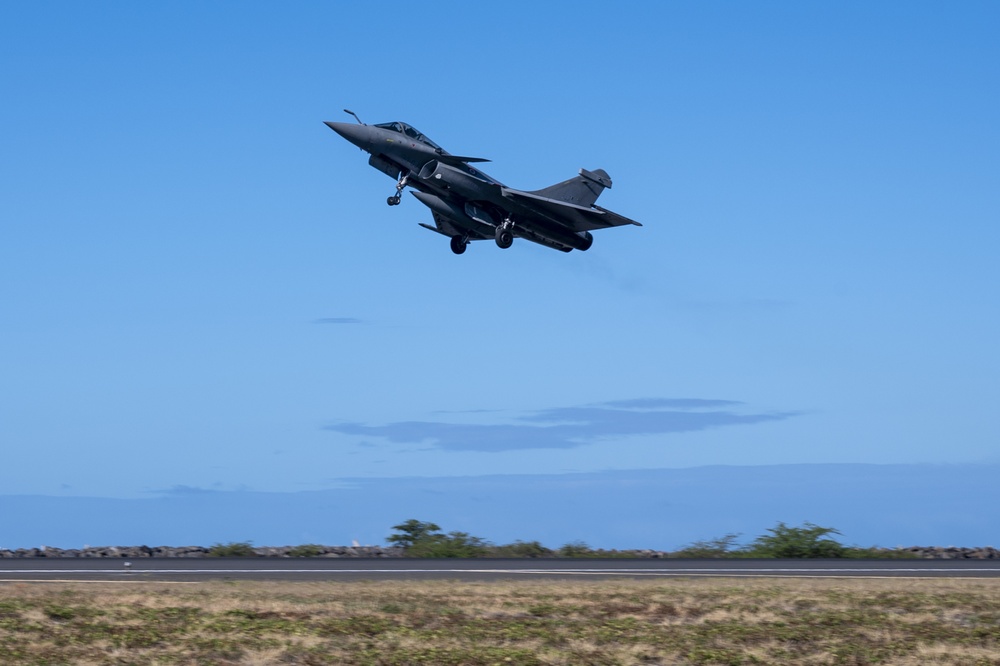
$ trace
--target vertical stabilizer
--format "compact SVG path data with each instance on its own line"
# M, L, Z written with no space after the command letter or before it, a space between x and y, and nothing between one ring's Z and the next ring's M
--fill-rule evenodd
M566 202L585 207L591 207L605 188L610 188L612 184L610 177L602 168L592 171L581 169L578 176L543 189L531 193L537 195Z

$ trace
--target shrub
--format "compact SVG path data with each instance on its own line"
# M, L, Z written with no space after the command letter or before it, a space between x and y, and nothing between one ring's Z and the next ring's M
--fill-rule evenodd
M208 556L217 557L252 557L257 555L250 542L231 542L226 544L216 544L211 547L208 552Z
M513 543L495 547L491 554L500 557L508 557L531 558L551 556L554 552L537 541L533 541L527 542L519 540Z
M454 531L447 534L432 534L418 539L405 551L408 556L428 558L472 558L485 556L488 551L488 543L479 537L475 537L463 532Z
M288 552L289 557L316 557L321 555L325 552L322 546L315 544L304 544L293 547Z
M689 558L723 558L733 554L735 543L740 535L735 533L731 533L718 538L701 541L696 541L671 554L672 557Z
M844 556L846 547L831 538L825 538L830 534L841 534L836 529L820 526L807 522L800 527L790 527L780 521L776 526L767 530L770 534L760 536L743 551L747 556L754 557L785 558L838 558Z
M563 545L558 551L558 554L563 557L585 557L590 556L594 553L589 546L583 541L575 541Z

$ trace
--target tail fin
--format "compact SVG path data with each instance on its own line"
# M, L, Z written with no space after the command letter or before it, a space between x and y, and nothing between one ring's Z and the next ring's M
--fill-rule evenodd
M612 184L610 177L603 169L598 169L592 172L584 169L580 169L579 176L531 193L537 195L566 202L585 207L591 207L605 188L610 188Z

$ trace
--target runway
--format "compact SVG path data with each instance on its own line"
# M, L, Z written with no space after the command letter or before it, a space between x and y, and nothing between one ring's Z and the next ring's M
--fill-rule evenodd
M107 559L37 559L0 559L0 582L111 581L155 581L188 582L211 580L356 581L427 580L491 581L523 579L645 579L689 577L773 578L782 577L815 578L1000 578L1000 562L988 560L734 560L632 559L441 559L216 558L111 560Z

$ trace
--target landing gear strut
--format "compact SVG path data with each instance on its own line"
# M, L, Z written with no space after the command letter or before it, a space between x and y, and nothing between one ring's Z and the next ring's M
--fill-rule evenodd
M401 200L401 194L408 182L408 178L409 174L404 174L396 184L396 194L387 198L387 204L390 206L395 206L400 204Z
M450 244L452 252L458 255L462 254L466 251L468 242L466 238L457 234L451 238Z
M496 228L495 237L496 244L502 249L510 248L514 239L513 230L514 224L512 219L508 217Z

